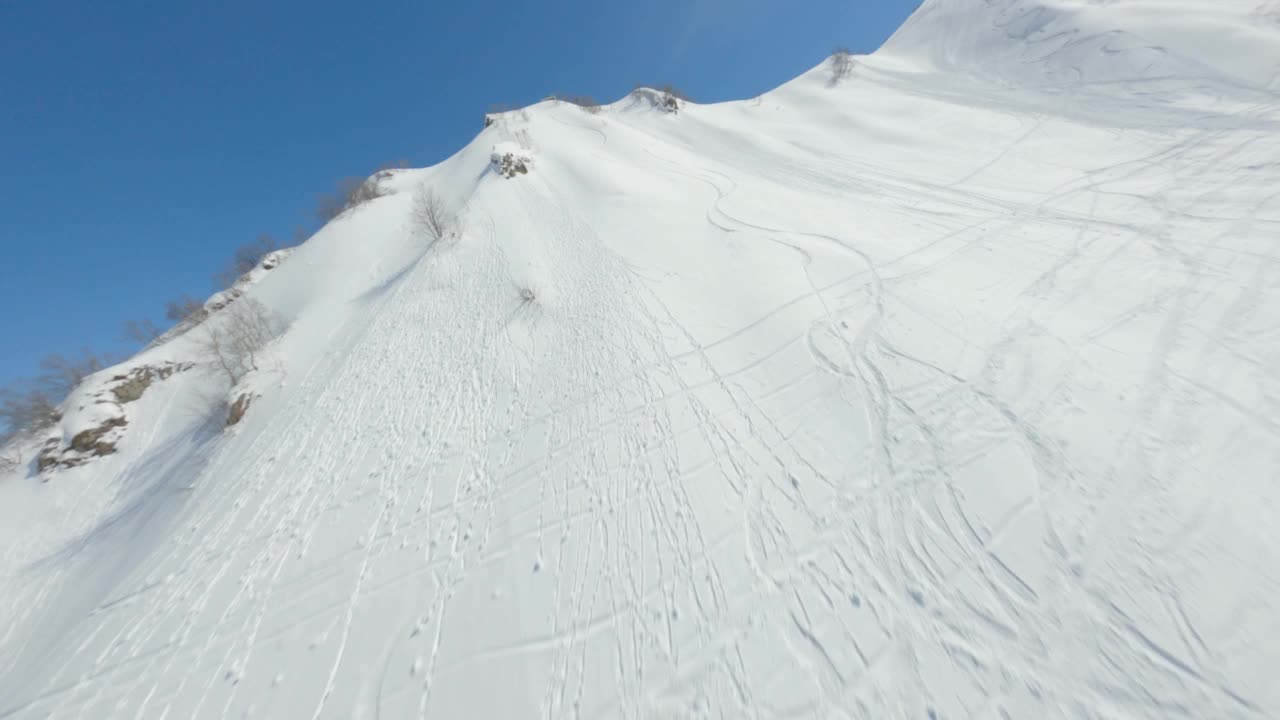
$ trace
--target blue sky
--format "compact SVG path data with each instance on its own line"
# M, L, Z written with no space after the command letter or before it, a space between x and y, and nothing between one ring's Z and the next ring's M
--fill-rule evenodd
M45 353L75 354L82 346L126 356L134 347L121 336L127 319L162 319L164 301L186 293L202 299L215 289L210 278L239 246L266 232L286 241L298 225L313 232L315 200L344 175L366 176L380 164L405 158L414 166L432 165L453 153L481 129L483 112L493 104L525 105L556 91L614 100L638 84L674 84L704 102L752 97L805 71L838 45L866 53L878 47L917 5L917 0L650 0L640 3L488 0L483 2L230 0L226 2L0 0L0 242L5 250L0 261L0 384L32 374Z

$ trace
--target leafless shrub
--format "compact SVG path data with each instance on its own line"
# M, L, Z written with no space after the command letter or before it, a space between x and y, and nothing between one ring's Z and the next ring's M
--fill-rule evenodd
M242 297L214 315L204 326L198 341L199 353L226 376L232 386L237 385L249 373L259 369L259 359L264 348L281 330L280 321L274 314L259 302L250 297Z
M403 158L391 163L385 163L378 167L369 180L380 188L380 182L393 176L397 170L402 170L407 169L411 166L408 160Z
M124 330L124 334L127 339L142 346L146 346L164 333L154 322L149 319L145 319L140 321L132 320L127 322Z
M405 158L401 158L395 161L382 164L377 169L374 174L375 177L387 177L391 175L393 170L399 170L411 168L410 162Z
M494 103L489 105L484 115L484 128L499 123L506 124L512 114L522 121L527 122L531 119L527 108L511 103ZM555 95L544 97L542 101L562 99Z
M40 431L52 426L60 419L57 409L57 402L41 389L30 387L26 388L13 387L0 390L0 421L3 425L0 435L0 446L19 436Z
M415 224L430 240L433 244L442 240L456 238L460 232L460 219L458 213L427 184L423 182L414 193L413 218Z
M595 99L587 95L558 95L554 97L560 101L566 102L575 105L592 114L596 114L600 112L602 107Z
M854 67L853 57L851 52L848 48L842 47L838 47L831 53L830 60L832 75L832 84L838 83L841 80L851 75Z
M282 245L268 234L262 234L253 242L242 245L235 250L232 258L226 267L214 276L214 280L218 287L226 288L232 285L244 275L256 268L263 258L270 253L282 248Z
M37 379L40 388L49 395L61 400L88 377L112 363L108 356L95 354L84 348L79 358L68 358L59 354L49 354L40 361L41 374Z
M23 459L21 454L16 451L8 451L10 452L0 453L0 472L10 472L23 464Z
M348 211L384 195L375 178L364 178L348 177L339 181L336 192L322 197L317 208L317 215L322 222L329 222Z
M170 301L166 304L165 317L172 322L179 323L202 314L204 310L204 304L188 295L184 295L176 299Z
M489 105L488 109L484 116L484 127L488 127L503 120L505 113L515 110L515 106L505 103L494 103Z
M535 323L542 317L543 311L536 290L529 286L512 282L517 294L518 301L515 306L505 319L504 324L509 324L518 317L523 315L529 323Z
M665 97L674 98L683 101L693 102L691 97L680 89L672 85L668 84L662 87L661 91Z
M0 390L0 445L17 436L38 432L55 424L60 418L57 407L67 395L89 376L110 364L110 358L83 350L80 358L51 354L42 359L40 364L41 372L36 378L20 381Z

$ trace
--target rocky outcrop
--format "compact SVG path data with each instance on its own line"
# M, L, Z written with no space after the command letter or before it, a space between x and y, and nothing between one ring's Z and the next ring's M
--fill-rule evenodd
M253 400L253 396L246 394L240 394L230 406L225 426L229 427L238 424L243 418Z
M634 102L642 103L666 113L677 114L683 105L689 99L679 90L669 85L659 90L645 87L638 88L631 93Z
M494 147L491 154L490 161L492 168L505 178L510 179L528 173L532 164L532 158L529 152L515 143L502 143Z
M123 417L116 416L105 420L100 425L80 432L71 439L69 449L83 455L101 456L115 452L116 446L116 441L106 439L113 429L127 426L127 420Z
M111 381L119 383L108 388L118 404L126 404L141 398L146 389L156 380L165 380L174 373L189 368L191 364L165 364L157 367L147 366L138 368L127 374L114 376Z
M40 450L37 456L37 471L42 473L46 470L54 467L59 464L59 450L61 443L61 437L52 437L45 441Z
M42 447L37 459L37 468L42 471L58 467L70 468L83 465L96 458L114 453L128 423L122 407L118 404L107 400L102 400L94 404L90 411L84 413L87 421L75 425L70 431L64 426L62 434L48 439Z
M527 174L528 170L528 166L527 159L510 153L507 153L502 155L496 164L499 172L505 178L510 179L519 174Z
M62 433L48 438L39 451L36 462L38 470L42 473L57 467L76 467L115 452L129 422L124 406L140 399L153 384L195 366L191 363L163 363L158 365L140 366L113 376L89 390L80 393L78 407L67 411L61 425Z

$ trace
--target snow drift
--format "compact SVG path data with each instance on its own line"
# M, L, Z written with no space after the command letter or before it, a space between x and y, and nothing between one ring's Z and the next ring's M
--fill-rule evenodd
M665 110L641 92L593 112L555 100L500 116L443 164L379 176L382 196L349 211L243 287L237 299L266 307L280 329L234 387L201 350L200 334L227 322L225 308L89 382L106 392L152 368L183 367L129 391L109 453L39 472L34 462L0 480L0 717L1268 717L1277 715L1280 486L1280 284L1275 9L1241 2L1110 3L931 0L884 47L837 80L825 64L753 100ZM424 233L417 199L429 190L459 216L456 234ZM249 408L228 428L228 406L245 396ZM77 423L83 397L63 407Z

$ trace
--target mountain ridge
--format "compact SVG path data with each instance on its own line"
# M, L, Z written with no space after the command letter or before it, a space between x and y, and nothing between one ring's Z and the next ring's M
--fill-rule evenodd
M640 91L592 111L558 100L499 114L458 153L433 168L394 170L371 179L380 191L253 276L209 318L95 377L66 405L58 447L73 445L100 389L128 418L111 451L75 467L0 474L0 717L424 716L667 717L1269 716L1280 709L1268 672L1280 643L1274 612L1278 378L1276 225L1277 111L1268 61L1241 75L1227 46L1198 54L1151 50L1156 35L1213 44L1200 19L1265 15L1258 4L1186 2L1182 30L1147 4L929 0L876 55L855 57L845 78L828 62L757 98L707 106ZM241 375L211 357L211 338L258 305L268 327ZM430 195L458 221L434 235L421 219ZM113 389L169 362L185 368L118 396Z

